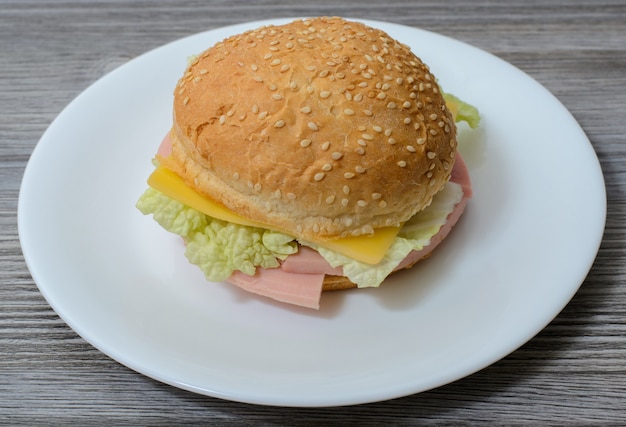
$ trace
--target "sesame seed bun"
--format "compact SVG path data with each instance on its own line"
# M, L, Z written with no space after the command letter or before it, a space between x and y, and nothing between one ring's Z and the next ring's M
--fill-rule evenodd
M435 79L428 67L405 46L380 30L338 18L316 18L296 21L282 26L268 26L228 38L205 51L192 60L174 92L174 125L172 131L172 155L164 160L164 165L182 177L189 186L245 217L306 240L320 240L371 233L375 228L400 224L428 205L450 177L456 149L456 128Z

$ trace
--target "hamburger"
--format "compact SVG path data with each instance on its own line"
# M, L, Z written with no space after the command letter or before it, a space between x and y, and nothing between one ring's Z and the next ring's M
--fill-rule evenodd
M187 259L201 268L209 282L227 281L252 292L295 305L318 308L322 291L379 286L391 273L409 267L429 255L461 216L472 191L467 169L457 150L457 120L477 126L478 111L453 96L444 94L431 70L410 49L381 30L339 18L319 17L259 28L227 38L192 58L173 92L173 124L158 150L148 188L136 205L142 213L151 215L162 227L183 237Z

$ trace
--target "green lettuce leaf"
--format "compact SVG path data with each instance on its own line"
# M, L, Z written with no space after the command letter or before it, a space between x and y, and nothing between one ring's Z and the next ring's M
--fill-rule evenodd
M434 196L431 205L411 218L403 227L383 259L376 265L372 265L358 261L312 243L306 242L300 242L311 247L319 252L333 267L342 266L344 275L359 287L378 287L385 279L412 250L420 250L429 244L431 239L445 223L448 216L463 197L463 191L460 185L449 181L441 191Z
M454 95L446 93L442 93L447 106L453 113L456 122L465 121L472 129L476 129L480 123L480 113L476 107L463 101Z
M185 255L191 263L200 267L208 281L222 281L228 278L236 269L250 275L254 274L256 267L270 268L279 267L279 261L298 251L297 245L293 237L277 232L260 228L244 226L215 219L176 201L149 187L137 202L137 208L144 214L152 214L154 219L165 229L182 237L186 243Z

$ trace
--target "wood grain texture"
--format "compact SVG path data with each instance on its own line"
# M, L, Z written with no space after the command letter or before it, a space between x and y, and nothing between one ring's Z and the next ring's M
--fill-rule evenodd
M570 424L625 425L626 417L626 124L626 1L580 1L394 1L226 1L67 1L1 0L0 11L0 424L85 424L131 425L203 422L216 425L330 425L348 422L363 425L467 424ZM75 96L106 73L145 51L184 36L230 24L260 19L309 15L338 15L394 22L440 32L491 52L529 73L557 96L580 123L595 147L605 175L608 201L607 229L595 263L579 292L556 319L536 337L503 360L467 378L428 392L380 403L340 408L300 409L271 408L235 403L189 393L151 380L116 363L85 342L60 320L40 294L23 260L18 238L16 212L21 177L32 149L51 121Z

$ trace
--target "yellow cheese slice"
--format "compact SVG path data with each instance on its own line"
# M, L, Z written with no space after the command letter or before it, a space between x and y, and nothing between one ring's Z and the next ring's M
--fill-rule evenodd
M239 215L217 202L201 195L186 185L178 175L166 168L158 166L148 179L148 185L173 199L214 218L242 225L273 229L274 227L247 219ZM319 241L311 242L326 248L365 263L376 264L381 261L397 235L401 227L383 227L375 230L374 235L341 238L329 241Z

